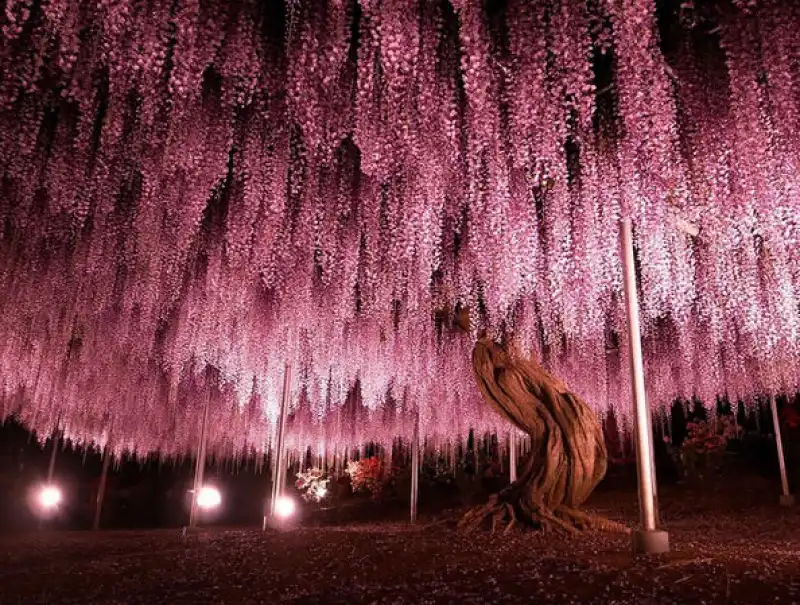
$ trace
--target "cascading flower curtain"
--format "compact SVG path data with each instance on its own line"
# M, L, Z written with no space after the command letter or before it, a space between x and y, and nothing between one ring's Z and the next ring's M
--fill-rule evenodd
M511 336L521 351L532 351L600 413L612 409L623 419L630 406L618 226L621 215L634 218L649 396L654 407L682 397L749 399L756 395L797 391L800 372L800 40L800 5L776 0L688 3L666 0L511 0L507 2L379 0L211 1L207 0L7 1L0 22L0 410L47 434L59 417L71 438L92 441L112 430L125 448L179 454L193 447L204 402L211 396L210 444L220 452L267 447L278 414L283 364L290 360L298 369L292 387L293 447L334 448L409 435L417 409L423 434L444 439L505 428L479 398L469 367L472 339L449 329L442 310L468 306L479 328ZM675 228L676 216L691 221L701 229L696 239Z

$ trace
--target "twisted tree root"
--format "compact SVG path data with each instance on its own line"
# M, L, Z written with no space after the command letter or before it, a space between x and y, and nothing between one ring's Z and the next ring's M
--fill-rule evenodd
M458 528L463 531L476 531L490 523L492 533L496 533L498 527L502 527L502 532L507 533L516 527L526 527L543 531L554 531L571 535L587 531L602 531L612 533L630 534L631 530L627 526L607 518L562 505L554 509L539 505L532 507L533 510L516 512L522 506L518 501L516 506L513 502L514 495L519 495L519 490L507 489L499 493L492 495L487 503L473 507L463 515L458 524Z
M518 480L490 498L488 502L467 512L458 524L461 529L476 530L490 521L492 532L505 523L505 532L518 524L546 530L552 529L570 534L590 530L630 533L629 528L610 520L578 510L604 476L607 468L607 453L600 425L594 411L562 382L545 370L532 358L520 358L486 337L477 342L473 351L473 368L482 397L498 412L519 429L528 433L537 449L528 458Z

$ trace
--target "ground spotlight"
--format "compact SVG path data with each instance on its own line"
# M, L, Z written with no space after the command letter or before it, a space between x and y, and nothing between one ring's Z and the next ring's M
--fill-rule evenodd
M214 487L208 486L203 486L198 492L196 498L197 507L207 510L214 509L220 506L222 500L220 491Z
M41 509L47 512L55 510L62 501L63 498L61 490L55 485L45 485L40 489L37 497L37 501Z
M285 519L292 516L295 512L296 506L294 500L285 496L281 496L275 503L274 512L277 517Z

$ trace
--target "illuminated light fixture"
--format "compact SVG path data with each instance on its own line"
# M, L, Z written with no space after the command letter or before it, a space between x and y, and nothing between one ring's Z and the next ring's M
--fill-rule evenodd
M219 507L222 500L220 491L214 487L204 486L197 492L196 501L197 505L202 509L213 509Z
M38 495L38 503L42 509L48 511L56 509L63 499L61 490L57 486L51 485L47 485L42 487Z
M285 519L293 515L296 508L294 500L288 497L282 496L275 502L274 512L277 517Z

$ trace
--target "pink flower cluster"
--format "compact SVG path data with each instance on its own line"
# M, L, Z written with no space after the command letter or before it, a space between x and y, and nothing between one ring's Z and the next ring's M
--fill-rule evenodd
M634 218L648 396L654 408L682 397L745 399L800 389L800 3L740 0L685 23L659 24L654 0L509 0L498 15L480 1L340 0L261 2L250 0L7 1L0 26L0 418L13 414L44 436L59 424L76 441L96 441L111 430L116 448L180 455L196 447L203 409L209 403L209 448L219 454L267 450L274 440L285 362L293 365L288 441L291 448L323 454L411 435L417 414L422 437L446 442L509 428L481 401L470 371L471 336L452 330L439 312L459 304L471 307L474 328L511 335L519 351L532 352L602 414L613 409L622 426L631 409L628 351L618 234L620 216ZM696 239L675 228L679 217L701 229Z
M696 454L714 454L725 450L733 434L732 423L726 422L722 419L717 420L722 424L716 428L703 421L701 422L691 422L687 423L687 427L688 435L681 445L684 451L691 451Z

